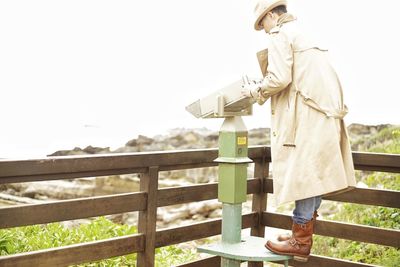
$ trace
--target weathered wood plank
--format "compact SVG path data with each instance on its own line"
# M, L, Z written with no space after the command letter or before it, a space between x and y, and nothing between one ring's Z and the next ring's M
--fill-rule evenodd
M167 188L163 188L159 190L158 195L157 206L159 207L171 205L180 204L191 202L213 199L217 199L217 191L218 183L209 183L207 184L202 184L196 185L175 187ZM258 192L260 187L260 179L249 179L247 182L247 194L252 194Z
M175 187L167 188L163 188L159 190L158 197L157 206L159 207L177 204L181 204L191 202L213 199L217 198L217 191L218 183L208 183L210 184L205 184L186 186Z
M261 218L262 212L266 211L267 201L267 194L263 192L263 182L266 181L265 177L267 177L269 173L269 164L263 159L259 159L255 161L254 168L254 177L257 177L260 182L260 186L258 187L259 191L253 194L252 203L252 212L255 212L259 214L259 220L256 226L252 227L250 232L252 236L264 237L265 231L265 227L261 223ZM262 267L264 263L260 262L249 262L248 265L250 267Z
M324 196L323 199L329 200L361 204L379 206L389 207L396 208L400 208L400 191L386 190L370 189L360 188L356 188L350 191L330 196Z
M0 174L0 184L15 183L19 183L35 181L39 181L58 180L78 178L89 177L94 177L112 175L126 174L135 173L142 173L147 170L146 166L141 168L114 169L107 170L91 171L81 172L61 173L41 174L37 174L29 175L29 174L21 176L15 176L1 177L1 171ZM1 169L1 163L0 166Z
M309 258L308 262L304 263L291 260L289 261L289 265L299 267L305 266L331 267L333 266L338 267L376 267L376 265L365 264L361 263L353 262L346 260L339 259L322 256L312 254ZM212 257L176 266L179 267L204 267L202 266L219 267L220 265L220 257L216 256ZM279 263L283 264L283 262L275 262Z
M175 266L178 267L216 267L220 267L221 259L219 256L212 256L214 257L210 257L203 259Z
M305 267L313 266L324 267L333 267L331 266L340 267L377 267L376 265L372 265L368 264L354 262L346 260L339 259L322 256L312 254L309 258L308 262L304 263L292 260L288 261L290 266L300 267L304 266Z
M92 217L103 215L116 214L126 212L144 210L146 205L147 197L146 193L142 192L130 193L97 197L84 198L69 200L64 200L41 204L34 204L15 206L0 208L0 228L4 228L31 225L68 220Z
M183 169L185 164L191 167L197 164L200 166L215 166L214 160L218 155L218 151L215 147L214 149L206 149L166 151L131 153L124 153L70 156L50 157L35 159L14 160L0 159L0 183L22 182L43 180L60 179L117 174L141 172L146 168L156 163L160 168L160 170L175 169L175 165ZM253 159L262 157L265 150L263 146L249 147L249 157Z
M356 241L357 241L395 247L400 247L400 231L396 230L373 227L353 224L323 220L316 220L315 234L334 237ZM263 212L262 219L262 223L264 226L287 229L291 229L292 221L291 216L275 213L267 212Z
M180 243L212 236L221 234L221 219L215 219L205 222L197 223L187 226L170 228L157 231L156 236L156 242L155 246L160 247ZM254 226L258 223L258 213L250 213L242 216L242 229L248 228Z
M400 191L389 190L362 188L355 188L353 190L338 194L330 196L323 196L323 199L327 200L345 202L359 204L379 206L389 207L396 208L400 208ZM264 182L264 192L269 193L273 193L273 179L267 179Z
M144 250L137 255L137 266L146 266L150 267L154 266L155 262L155 241L157 213L157 203L158 183L159 169L157 165L157 167L153 166L154 167L150 167L148 173L145 173L140 180L140 191L145 191L147 194L147 206L145 210L139 212L138 223L138 232L145 234L145 243Z
M272 195L273 191L273 179L269 178L266 178L264 181L263 185L263 189L265 193L271 193Z
M103 259L135 253L143 250L144 246L144 235L139 234L131 235L104 240L84 243L55 248L12 255L0 257L0 267L20 267L43 266L68 266L74 264L97 261Z
M160 166L160 171L170 171L179 170L190 169L201 168L214 167L218 166L218 163L216 162L207 162L203 163L185 164L180 165L176 165Z
M360 170L378 171L387 172L391 172L400 173L400 154L391 154L359 152L352 152L355 169Z

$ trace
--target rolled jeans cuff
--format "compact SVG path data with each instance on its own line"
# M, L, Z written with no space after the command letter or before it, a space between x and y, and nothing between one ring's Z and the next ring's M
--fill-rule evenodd
M295 208L293 211L293 216L292 218L295 224L305 224L312 220L314 212L320 207L321 201L322 200L321 196L315 196L317 197L306 198L308 199L299 200L295 201Z

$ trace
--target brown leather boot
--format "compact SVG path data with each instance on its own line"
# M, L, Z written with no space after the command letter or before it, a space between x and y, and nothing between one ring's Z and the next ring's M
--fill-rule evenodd
M294 260L305 262L307 261L309 256L312 245L313 225L314 219L305 224L299 224L293 223L292 230L292 238L288 240L279 242L272 242L269 239L265 245L266 248L273 252L277 254L290 255L294 256Z
M286 233L288 234L282 234L278 235L277 240L280 241L286 241L291 239L292 238L292 234L290 233ZM319 216L316 210L313 215L313 231L314 233L314 229L316 218Z

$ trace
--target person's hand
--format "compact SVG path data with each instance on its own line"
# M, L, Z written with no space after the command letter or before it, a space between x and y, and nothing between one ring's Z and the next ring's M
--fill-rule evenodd
M241 92L242 96L251 98L254 102L256 102L258 98L260 89L261 89L260 84L254 83L250 83L242 86L243 87Z

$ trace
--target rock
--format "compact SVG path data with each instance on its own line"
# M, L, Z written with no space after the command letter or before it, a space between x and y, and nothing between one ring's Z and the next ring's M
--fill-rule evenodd
M161 143L153 143L148 145L142 146L140 146L139 151L144 151L142 152L149 151L162 151L166 150L165 148L165 144Z
M208 216L208 218L221 218L222 216L222 209L215 209L215 210L211 212Z
M205 136L204 140L207 142L218 143L219 137L218 133L211 133L213 134L209 134Z
M163 223L169 224L176 221L177 220L181 219L185 219L189 217L190 214L188 210L180 210L182 211L178 211L174 212L170 211L168 213L164 213L162 219L165 222Z
M192 144L196 143L200 140L200 136L191 131L192 132L189 132L183 136L183 140L187 143Z
M139 151L138 147L134 146L123 146L125 147L121 147L113 151L113 153L130 153L139 152Z
M192 216L192 220L197 221L203 221L207 218L205 217L201 214L195 214Z
M97 147L87 146L87 147L83 149L83 153L84 152L88 154L97 154L110 153L110 148L108 147L103 148L101 147Z
M140 187L140 180L137 175L134 175L132 179L130 176L114 175L110 176L100 177L95 178L95 195L100 195L120 193L124 193L135 192L139 191Z
M80 184L76 181L58 180L53 181L43 181L28 183L10 184L10 187L17 191L21 192L21 196L27 196L44 195L50 198L55 199L69 199L83 197L89 197L95 195L95 184L90 185L86 184Z
M73 148L75 149L69 150L60 150L46 156L60 156L77 155L83 155L87 153L83 152L81 148L77 147Z
M154 142L154 139L141 135L139 135L136 141L138 146L150 145L151 144Z
M137 139L133 139L129 141L124 145L127 147L137 147L138 151L144 151L144 149L145 147L153 144L155 139L147 137L143 135L139 135Z
M159 181L159 186L160 188L173 187L189 185L191 184L189 183L183 179L177 179L171 180L167 178L165 178L160 180Z
M208 168L203 168L189 169L185 171L185 176L184 176L187 181L194 184L203 183L213 182L217 181L218 175L218 171L217 167L212 167Z
M23 196L24 197L20 197L12 195L11 195L4 193L0 193L0 198L1 200L5 200L11 204L12 203L16 204L20 203L27 204L40 204L45 202L43 201L37 200L32 198Z
M129 141L124 145L130 147L134 147L138 145L137 140L138 139L133 139Z
M75 149L69 150L61 150L57 151L52 154L48 155L49 156L60 156L77 155L96 154L100 154L109 153L111 152L109 147L104 147L106 148L99 147L87 146L86 148L82 149L78 147L73 148Z
M211 211L222 208L222 203L218 202L218 200L214 199L216 200L211 200L199 202L194 202L189 204L189 210L191 215L197 214L200 213L200 214L208 216L208 215L210 212Z
M123 223L129 225L133 225L137 226L138 218L138 212L128 212L123 214Z
M168 141L168 143L174 147L174 148L181 147L185 144L184 139L182 135L178 135L171 137Z

